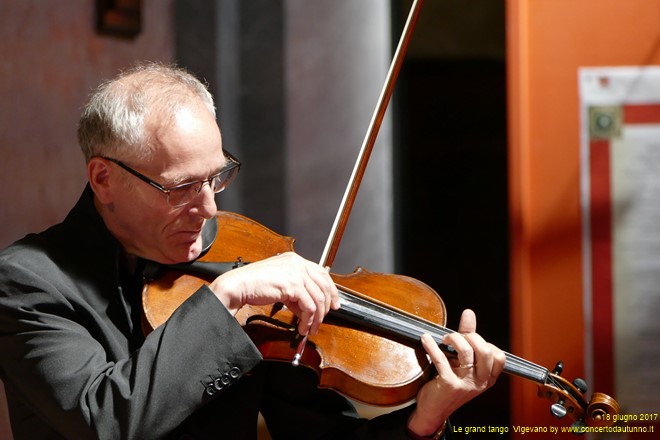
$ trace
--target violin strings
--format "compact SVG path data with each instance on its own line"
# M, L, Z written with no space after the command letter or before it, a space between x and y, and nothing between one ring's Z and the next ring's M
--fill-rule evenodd
M443 344L443 337L455 331L442 326L374 302L346 291L340 290L341 309L333 311L349 321L398 336L419 343L422 334L427 333L431 335L439 346L446 352L456 354L454 349ZM504 352L506 360L503 372L531 380L541 385L547 385L563 392L570 394L579 400L582 396L574 396L574 393L551 375L548 369L510 353Z
M443 336L455 332L442 326L411 315L408 315L357 296L349 292L340 289L340 296L341 308L335 313L352 322L402 337L412 341L418 342L422 334L427 333L431 335L439 346L443 346ZM510 353L505 352L506 361L504 371L508 373L526 378L541 384L545 384L549 377L547 369ZM444 346L445 350L451 353L454 348Z

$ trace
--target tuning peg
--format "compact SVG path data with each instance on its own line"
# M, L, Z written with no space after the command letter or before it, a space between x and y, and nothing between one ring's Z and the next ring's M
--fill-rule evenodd
M578 435L583 434L586 432L586 428L587 426L583 419L580 419L576 421L571 425L574 430L574 433Z
M576 378L573 382L573 385L583 394L587 392L588 388L587 384L585 380L580 378Z
M551 414L555 417L559 419L563 418L567 413L567 411L564 405L564 402L565 401L561 400L551 405Z
M563 371L564 365L562 361L558 361L553 371L553 374L557 375L561 375L561 374Z

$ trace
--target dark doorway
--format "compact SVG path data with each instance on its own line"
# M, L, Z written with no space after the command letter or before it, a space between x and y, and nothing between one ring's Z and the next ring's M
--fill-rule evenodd
M404 63L397 87L395 102L395 166L397 247L396 271L422 280L438 292L448 308L448 328L457 329L461 311L469 307L477 313L478 331L489 341L508 351L509 339L509 298L506 101L506 74L504 57L454 54L437 54L430 51L417 51ZM496 386L457 412L451 419L455 426L509 427L509 378L503 375ZM504 46L504 4L490 21L500 22L502 51ZM443 20L426 16L417 27L430 23L437 24ZM395 33L408 11L401 8L401 14L395 20ZM470 5L456 5L467 14L475 14ZM439 38L454 38L436 29ZM430 31L422 29L421 33L427 37Z

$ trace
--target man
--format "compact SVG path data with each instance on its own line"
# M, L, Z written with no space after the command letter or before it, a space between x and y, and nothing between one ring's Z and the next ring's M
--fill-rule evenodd
M255 438L258 412L262 412L273 438L440 438L450 413L493 384L504 366L504 355L475 333L476 319L471 311L463 314L458 334L449 335L444 342L457 349L458 359L449 360L429 337L421 340L439 374L421 388L414 406L369 420L359 419L351 405L337 393L316 388L316 377L310 370L283 363L262 362L259 353L233 316L243 305L283 303L299 317L299 334L316 333L327 311L339 308L338 293L326 270L290 252L225 272L190 296L163 325L144 337L140 327L140 292L145 261L167 264L191 261L200 255L210 238L203 231L216 214L214 195L228 186L241 164L223 149L212 98L204 85L182 69L147 63L126 72L96 89L82 114L78 134L86 160L89 184L64 222L13 244L0 255L0 372L6 388L15 439L48 439Z

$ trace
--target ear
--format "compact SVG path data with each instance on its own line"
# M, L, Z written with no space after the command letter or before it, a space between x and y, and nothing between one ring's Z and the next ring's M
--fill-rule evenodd
M90 185L96 196L101 203L105 205L112 203L113 199L113 185L111 179L112 170L108 160L98 157L92 157L87 164L87 174Z

